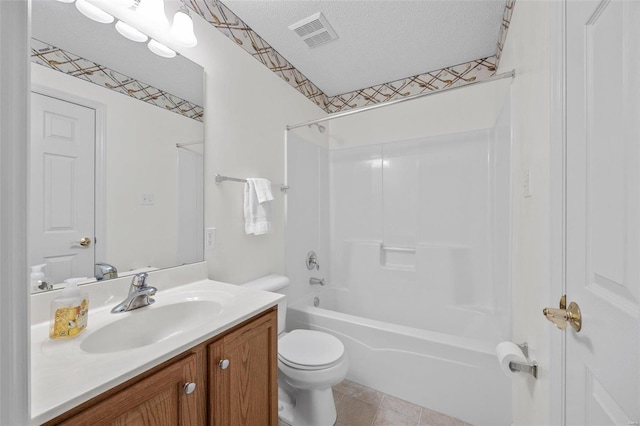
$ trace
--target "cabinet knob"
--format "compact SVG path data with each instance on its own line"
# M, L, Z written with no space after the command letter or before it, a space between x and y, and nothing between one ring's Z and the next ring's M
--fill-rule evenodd
M225 369L227 369L230 363L228 359L223 359L219 361L219 367L224 370Z
M185 394L189 395L190 394L194 392L196 388L196 384L192 382L187 382L189 383L185 383L183 387Z

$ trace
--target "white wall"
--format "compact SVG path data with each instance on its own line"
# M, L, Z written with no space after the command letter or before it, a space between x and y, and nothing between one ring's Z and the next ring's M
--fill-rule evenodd
M183 49L182 53L205 68L205 227L216 227L216 247L205 251L210 278L235 283L242 283L270 273L284 274L285 270L285 217L284 196L276 185L274 189L272 233L258 236L245 235L243 212L243 184L228 182L216 185L214 179L216 173L237 177L264 177L278 185L285 181L285 163L284 134L286 125L302 122L327 115L322 110L212 26L199 17L192 14L199 43L195 48Z
M515 342L528 341L532 358L538 360L538 381L526 376L515 378L513 382L514 400L514 422L519 425L530 424L556 424L558 419L551 406L550 397L551 387L559 387L559 378L554 380L550 374L552 333L560 333L542 318L541 309L546 306L556 306L561 295L560 289L553 281L552 273L560 260L554 254L552 246L552 216L554 207L551 203L554 189L551 182L552 147L561 143L552 133L553 89L552 71L555 65L553 41L561 39L560 34L553 34L554 14L557 10L551 1L517 0L498 72L516 69L516 77L513 83L512 111L514 174L514 242L513 247L514 277L512 301L513 319L513 338ZM527 170L531 170L531 197L525 198L522 186L523 179ZM558 292L549 290L555 284Z
M193 120L60 72L31 63L32 84L48 88L103 104L105 108L106 222L106 256L95 261L112 263L120 272L146 267L169 267L181 263L178 255L179 225L179 168L177 143L203 139L203 123ZM154 205L140 205L141 193L154 193Z

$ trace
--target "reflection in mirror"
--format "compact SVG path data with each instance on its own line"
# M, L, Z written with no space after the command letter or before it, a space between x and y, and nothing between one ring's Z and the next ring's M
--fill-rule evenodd
M72 277L89 277L88 281L108 279L136 272L169 267L203 260L203 122L203 69L181 56L171 59L158 58L142 44L132 42L119 36L112 25L98 24L81 15L73 5L55 1L35 0L32 5L32 88L29 235L29 260L31 265L44 264L44 281L55 284ZM40 276L30 286L34 293L47 288ZM167 0L167 10L175 2Z

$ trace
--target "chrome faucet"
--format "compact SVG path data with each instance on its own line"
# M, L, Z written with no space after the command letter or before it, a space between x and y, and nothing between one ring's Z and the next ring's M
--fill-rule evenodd
M312 285L319 285L324 286L325 284L325 279L315 278L317 277L311 277L309 281L309 284Z
M100 263L94 264L94 276L98 281L111 279L118 278L118 272L115 266L105 263Z
M125 312L149 305L156 301L151 297L156 294L157 290L155 287L149 286L146 283L147 273L138 273L133 277L127 298L112 309L110 313L118 313Z

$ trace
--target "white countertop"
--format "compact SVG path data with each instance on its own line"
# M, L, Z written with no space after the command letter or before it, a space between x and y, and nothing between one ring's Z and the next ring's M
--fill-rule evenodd
M31 329L31 366L32 424L41 424L171 358L201 343L275 305L282 299L282 295L248 289L235 285L209 280L201 280L192 283L158 291L153 305L120 314L111 314L110 310L118 301L91 309L91 295L88 327L84 333L71 340L53 341L48 339L49 323L45 322L34 324ZM157 309L172 303L177 298L195 300L212 300L222 304L222 310L205 323L195 325L191 328L162 341L138 348L108 353L86 353L81 348L82 342L103 326L117 320L144 310Z

